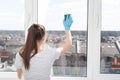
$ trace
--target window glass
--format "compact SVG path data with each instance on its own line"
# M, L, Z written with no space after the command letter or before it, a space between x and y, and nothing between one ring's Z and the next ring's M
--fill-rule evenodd
M100 46L101 52L100 51L101 55L100 62L101 60L100 70L101 74L120 74L120 21L119 23L120 19L120 0L102 0L102 24L101 39L101 48Z
M57 60L55 62L53 66L52 71L53 76L63 76L82 77L86 77L87 75L87 54L86 50L87 46L87 0L48 0L41 2L42 1L38 1L38 23L42 24L46 27L47 33L47 44L51 46L52 47L58 47L64 43L65 39L65 34L64 30L63 23L64 14L69 13L72 15L73 19L73 23L71 29L73 42L71 49L63 55Z
M11 72L15 71L14 63L16 54L19 50L19 49L23 44L25 36L24 33L24 0L1 0L0 5L0 72Z

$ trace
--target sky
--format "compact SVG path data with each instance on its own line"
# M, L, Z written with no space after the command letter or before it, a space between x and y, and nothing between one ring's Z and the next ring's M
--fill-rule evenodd
M48 1L47 5L46 3L41 3L39 0L38 4L39 2L38 9L38 22L45 25L48 31L49 30L64 30L63 23L64 14L69 13L71 14L73 19L73 23L71 27L71 30L87 30L87 0L48 0ZM42 12L40 8L43 8L44 7L45 8ZM42 7L40 6L43 4L44 4L43 7Z
M72 15L73 19L73 23L71 29L72 30L87 30L87 0L45 0L41 2L43 3L39 2L42 0L38 0L38 23L45 25L46 29L49 30L62 30L64 29L62 21L63 21L64 15L64 14L69 13ZM0 30L24 30L24 0L0 0ZM102 30L120 30L120 0L102 0Z
M120 0L102 0L102 30L116 30L120 31Z
M23 30L24 28L24 0L0 0L0 30Z

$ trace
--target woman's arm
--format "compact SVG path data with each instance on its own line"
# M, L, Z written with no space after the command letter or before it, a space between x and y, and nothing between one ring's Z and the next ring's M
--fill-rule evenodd
M65 28L66 40L63 46L57 49L60 51L61 55L62 54L69 50L72 45L72 41L70 28L73 22L71 15L72 14L66 14L63 21L63 24Z
M22 80L22 76L23 72L22 74L22 69L17 69L17 73L19 80Z
M61 48L61 54L62 54L69 50L72 45L72 41L71 34L70 30L66 30L65 32L66 36L66 39L65 43Z
M22 67L23 65L22 58L18 52L16 55L15 63L15 67L17 71L17 75L19 79L20 80L22 79Z

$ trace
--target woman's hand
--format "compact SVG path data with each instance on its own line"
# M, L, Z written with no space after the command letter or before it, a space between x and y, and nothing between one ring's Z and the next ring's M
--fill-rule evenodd
M70 28L73 22L71 14L65 14L64 17L63 24L65 28L65 30L70 30Z

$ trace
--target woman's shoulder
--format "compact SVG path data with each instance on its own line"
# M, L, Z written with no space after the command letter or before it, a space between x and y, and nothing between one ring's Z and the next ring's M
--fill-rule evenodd
M50 47L50 46L45 49L46 50L50 51L54 51L58 48Z
M60 55L61 55L59 49L60 48L48 47L50 48L46 48L48 49L46 50L48 54L53 56L54 58L55 59L59 59Z

